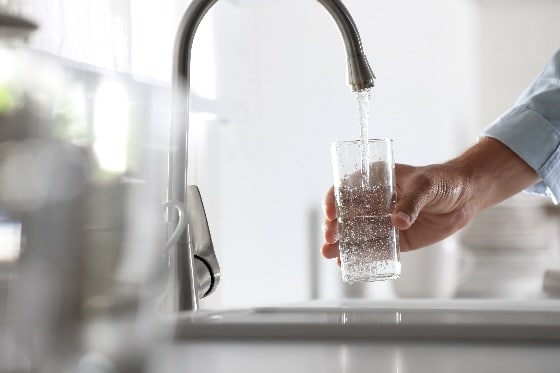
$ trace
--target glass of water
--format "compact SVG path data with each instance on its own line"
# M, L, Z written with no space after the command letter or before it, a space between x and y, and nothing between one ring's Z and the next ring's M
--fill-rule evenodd
M344 282L385 280L398 278L401 271L398 231L391 223L391 214L396 202L396 189L392 139L371 139L366 142L360 140L336 142L331 147L338 226L338 232L342 277Z

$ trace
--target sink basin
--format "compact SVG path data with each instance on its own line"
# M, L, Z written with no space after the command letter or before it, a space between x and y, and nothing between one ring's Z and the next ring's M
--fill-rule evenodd
M175 335L177 339L224 338L271 338L326 339L355 338L364 339L395 338L418 339L468 339L560 341L560 300L513 301L451 300L436 301L416 300L382 301L348 300L337 302L312 302L293 305L213 311L201 311L181 314L175 321Z

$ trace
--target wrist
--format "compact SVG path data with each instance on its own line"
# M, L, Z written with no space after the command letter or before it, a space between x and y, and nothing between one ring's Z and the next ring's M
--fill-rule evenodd
M531 185L539 181L537 173L522 159L508 147L496 139L489 137L483 137L477 143L451 162L455 162L458 168L465 179L468 186L467 191L469 203L475 215L483 210L500 202L520 192Z

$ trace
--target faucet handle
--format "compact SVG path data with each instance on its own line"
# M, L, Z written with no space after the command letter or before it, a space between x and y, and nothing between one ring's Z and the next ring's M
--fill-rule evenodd
M214 250L207 219L199 188L195 185L187 185L187 217L188 223L189 239L194 258L195 259L193 264L195 275L199 285L198 292L202 297L206 297L216 289L220 279L220 267Z

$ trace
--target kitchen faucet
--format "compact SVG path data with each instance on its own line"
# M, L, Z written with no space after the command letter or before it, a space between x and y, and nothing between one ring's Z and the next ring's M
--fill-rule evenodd
M168 200L185 204L187 213L188 226L170 253L169 280L165 295L165 309L172 311L196 311L198 307L199 297L203 297L213 292L219 282L220 270L212 245L199 191L195 186L187 186L187 138L189 126L189 101L191 49L196 30L206 13L218 0L192 0L180 23L175 41L173 75L173 108L170 135L170 146L168 160ZM359 34L352 18L341 0L317 0L328 12L336 23L344 42L347 56L348 82L354 92L373 87L375 77L363 52ZM170 233L174 230L173 224L177 224L177 213L169 210Z

